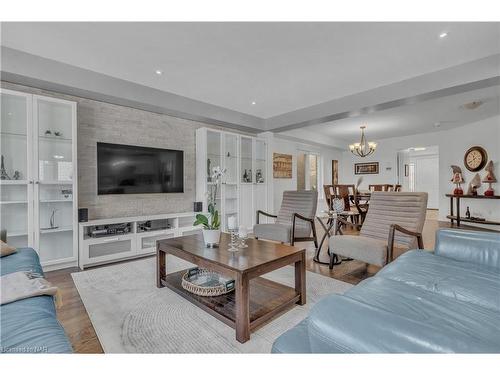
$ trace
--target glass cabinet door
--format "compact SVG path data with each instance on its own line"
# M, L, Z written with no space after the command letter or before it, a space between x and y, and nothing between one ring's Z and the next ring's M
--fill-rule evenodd
M29 136L28 127L31 111L31 101L30 96L11 92L7 90L1 90L1 122L0 127L1 149L0 182L0 207L1 215L0 222L1 230L5 230L7 235L7 242L11 245L17 247L26 247L32 244L32 231L29 219L32 208L30 204L32 187L29 183L30 174L29 170L28 155Z
M221 205L221 192L220 183L216 186L212 176L214 168L218 167L223 168L222 161L222 152L221 133L208 130L207 133L207 178L207 193L211 196L217 195L215 197L216 206L220 211ZM208 199L207 204L205 207L208 207Z
M253 149L252 145L253 141L252 138L242 137L239 139L241 139L240 169L240 173L241 183L252 183L253 181L252 163L253 155Z
M266 145L265 141L257 139L256 142L256 147L255 154L256 152L255 163L255 182L259 184L260 183L266 183Z
M74 170L73 161L73 136L74 108L72 104L63 101L35 97L35 128L37 133L38 177L36 184L35 204L37 205L38 241L39 254L42 262L49 262L57 260L71 258L73 254L73 222L74 218L73 189Z
M224 134L224 166L226 169L226 173L223 185L223 200L224 198L222 225L223 223L223 230L227 231L229 228L227 227L228 217L238 215L238 160L237 156L238 142L238 136L233 134Z

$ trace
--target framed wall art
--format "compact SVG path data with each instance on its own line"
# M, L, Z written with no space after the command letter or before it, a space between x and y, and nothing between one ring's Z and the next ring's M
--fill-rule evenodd
M292 178L292 155L276 153L273 153L273 178Z
M371 174L378 174L379 172L379 163L377 162L370 162L366 163L355 163L354 168L354 172L356 175Z

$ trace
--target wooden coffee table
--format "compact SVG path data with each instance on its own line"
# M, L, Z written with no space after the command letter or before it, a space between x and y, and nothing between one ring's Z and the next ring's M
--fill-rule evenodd
M157 265L156 270L157 288L167 287L236 330L236 339L243 344L250 339L250 333L280 314L291 308L295 304L302 305L306 303L305 259L305 250L286 245L253 239L247 239L248 247L237 252L227 252L230 238L228 234L222 233L219 248L206 248L201 234L161 240L157 244ZM186 270L168 274L166 272L166 257L167 253L197 265L220 273L235 280L235 290L228 294L216 297L203 297L192 294L183 289L181 285L181 279ZM260 277L262 275L291 264L295 265L295 288L291 287Z

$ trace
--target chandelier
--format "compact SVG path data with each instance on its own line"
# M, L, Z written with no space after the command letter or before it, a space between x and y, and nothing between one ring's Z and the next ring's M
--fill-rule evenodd
M368 142L365 137L364 130L367 126L362 126L360 127L361 131L361 139L359 143L350 144L349 149L352 153L361 157L365 157L370 155L374 153L377 146L377 143L373 142Z

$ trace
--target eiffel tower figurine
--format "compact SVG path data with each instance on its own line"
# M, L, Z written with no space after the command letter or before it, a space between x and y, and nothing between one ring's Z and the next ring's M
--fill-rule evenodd
M7 173L4 164L4 157L5 156L1 155L0 173L0 180L10 180L10 178Z

